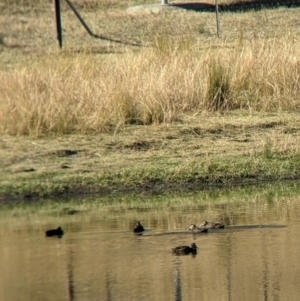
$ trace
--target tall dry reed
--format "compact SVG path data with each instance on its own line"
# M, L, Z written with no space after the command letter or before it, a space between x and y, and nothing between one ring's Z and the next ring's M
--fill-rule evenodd
M230 48L222 47L218 50L200 50L190 42L176 45L167 41L157 41L152 48L144 49L137 53L129 52L121 55L97 56L89 54L69 55L61 55L41 60L34 64L8 71L1 71L0 94L0 133L42 135L40 134L97 131L103 131L125 124L145 124L169 122L180 119L185 112L244 109L260 111L297 110L300 105L300 43L286 39L278 40L254 40L243 45Z

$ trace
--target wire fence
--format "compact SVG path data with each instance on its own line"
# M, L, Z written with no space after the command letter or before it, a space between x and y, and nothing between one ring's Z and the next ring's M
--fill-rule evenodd
M59 0L61 5L61 24L59 23L60 38L64 37L64 46L75 51L83 49L90 49L96 52L115 52L124 51L123 45L136 46L152 46L158 41L163 48L167 37L170 41L176 38L196 41L200 45L206 45L212 37L216 37L216 23L214 15L216 11L215 0L203 2L184 0L170 1L168 6L182 8L170 18L153 14L130 16L126 13L126 9L130 3L124 4L125 1L119 1L119 6L110 9L91 9L97 1ZM227 0L219 0L219 12L221 36L229 40L240 39L250 39L260 37L277 37L281 35L293 33L297 39L299 33L297 11L288 9L300 7L300 0L273 1L265 0L225 2ZM34 51L45 52L51 47L56 45L53 38L54 21L53 14L53 0L45 1L5 0L4 5L0 4L0 10L4 12L0 21L0 46L17 51ZM240 14L236 18L225 12L247 12L251 13ZM196 14L183 13L189 10L200 12ZM275 9L282 6L281 11ZM209 12L208 14L201 14L201 12ZM269 9L265 14L264 9ZM156 6L162 6L158 2Z
M217 36L220 37L220 31L219 12L235 12L239 11L260 10L266 8L291 7L295 7L300 6L300 0L275 1L271 0L237 1L239 2L225 3L218 3L218 0L215 0L215 4L199 2L195 2L173 3L167 5L171 6L176 7L188 10L203 11L216 11L216 26ZM107 37L103 35L94 34L87 24L81 16L73 4L70 0L65 0L74 13L88 33L93 38L105 40L111 42L123 44L127 44L133 46L144 46L141 44L133 43L129 43L125 41L118 39L114 39ZM62 48L62 32L60 16L60 0L54 0L56 23L57 38L59 43L60 48ZM164 5L168 3L166 0L162 0L161 4Z

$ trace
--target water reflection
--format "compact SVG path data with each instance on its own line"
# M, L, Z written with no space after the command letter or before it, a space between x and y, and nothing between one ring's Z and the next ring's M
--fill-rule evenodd
M182 301L207 300L298 300L300 285L297 280L300 273L300 259L298 234L300 209L300 196L279 196L274 193L256 194L243 199L232 194L211 200L195 195L179 202L170 202L170 197L164 202L146 202L127 205L111 206L102 206L92 203L91 207L75 208L81 214L61 214L61 209L18 211L7 211L0 218L0 300L10 301L21 300L56 300L110 300L149 300L153 301L170 300ZM187 227L192 223L200 224L204 219L227 222L225 229L213 229L206 233L192 234L187 232ZM172 248L181 245L190 245L194 242L199 248L197 255L177 256L172 253ZM66 233L61 239L45 237L44 230L58 227L60 224ZM138 219L146 229L141 236L134 234L132 228Z
M232 234L227 236L227 244L226 242L225 247L227 247L226 254L227 252L226 262L227 270L226 274L227 282L228 300L228 301L232 301L232 297L231 293L232 289L232 251L231 249L232 245L231 240Z
M174 277L175 296L175 301L182 301L181 286L180 268L180 262L179 258L176 258L174 261L173 273Z
M69 245L69 249L68 264L67 270L68 272L68 287L69 297L69 301L71 301L75 300L75 294L74 277L74 252L72 249L72 245Z

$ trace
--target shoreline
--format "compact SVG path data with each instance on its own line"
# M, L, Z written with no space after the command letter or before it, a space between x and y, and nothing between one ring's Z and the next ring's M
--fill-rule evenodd
M165 125L137 126L125 126L116 133L94 134L75 134L62 136L34 138L23 136L2 136L1 141L0 157L2 162L0 181L0 199L29 199L52 197L67 197L76 195L91 194L105 195L136 192L143 193L157 193L168 190L187 190L246 185L300 179L300 173L300 134L299 117L294 113L246 115L240 112L223 115L213 114L201 119L197 118L184 120L180 123Z

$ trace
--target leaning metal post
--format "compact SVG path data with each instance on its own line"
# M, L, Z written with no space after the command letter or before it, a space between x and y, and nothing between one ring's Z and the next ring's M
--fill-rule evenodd
M80 15L70 0L65 0L69 6L73 11L83 26L90 35L95 38L104 40L117 43L129 45L134 46L143 46L140 44L127 42L121 41L123 40L109 38L104 36L93 33L86 23ZM57 36L57 40L58 38L60 48L62 48L62 30L61 23L60 4L60 0L53 0L55 13L56 24ZM168 0L163 0L166 1Z
M94 34L90 29L83 19L75 8L73 4L68 0L65 0L69 6L73 11L83 26L90 35L94 37L96 37L98 36Z

